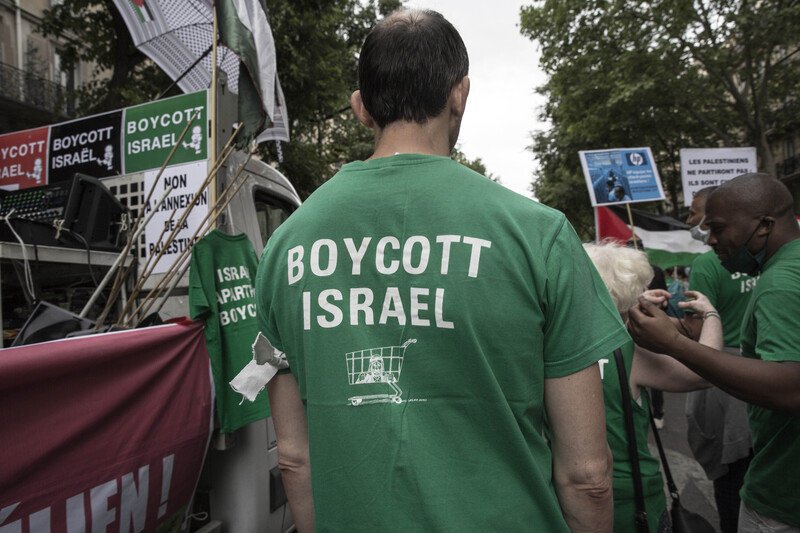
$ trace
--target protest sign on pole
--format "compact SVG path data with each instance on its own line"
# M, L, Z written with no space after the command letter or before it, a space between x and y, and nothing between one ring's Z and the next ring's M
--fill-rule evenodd
M161 176L151 203L146 212L156 204L161 194L170 186L174 187L145 229L145 244L148 256L157 256L165 245L168 246L151 272L155 274L166 272L170 266L186 248L191 246L191 238L199 227L209 210L208 189L201 192L200 196L171 243L159 242L159 238L166 241L207 176L207 161L202 161L167 167ZM144 173L144 190L150 190L159 170L151 170ZM170 216L176 208L174 217L170 222Z
M695 195L698 191L707 187L718 186L742 174L757 172L757 156L755 147L745 147L741 148L716 148L680 149L681 174L683 189L684 205L690 206Z
M0 188L8 190L15 190L46 185L48 181L47 166L47 143L50 127L43 127L34 129L0 135Z
M660 178L649 147L602 150L580 151L579 155L593 206L663 200L664 194Z

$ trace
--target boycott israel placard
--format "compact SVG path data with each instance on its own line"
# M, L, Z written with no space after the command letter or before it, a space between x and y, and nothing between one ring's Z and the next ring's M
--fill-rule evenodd
M580 151L579 155L593 206L604 204L617 204L659 200L664 200L664 195L660 178L649 147L605 150Z
M4 135L0 135L0 188L10 190L41 186L48 183L46 160L47 150L48 126Z
M207 161L196 163L190 163L165 168L152 196L150 207L146 209L146 213L153 207L166 189L171 185L173 189L145 228L145 243L148 256L157 256L163 248L165 250L152 272L157 273L166 272L173 263L190 244L191 239L208 212L208 187L204 190L184 222L170 243L165 243L207 176ZM159 170L144 172L144 190L150 191ZM174 217L170 218L175 208Z
M757 172L757 156L755 147L737 148L680 149L681 173L685 205L690 206L695 195L698 191L707 187L718 186L742 174Z
M51 126L49 159L48 160L50 183L70 179L77 172L97 178L102 178L119 175L122 169L122 160L120 152L120 128L122 111L116 111L108 113Z
M124 159L124 173L130 173L160 168L164 163L187 124L192 118L196 111L200 111L168 164L172 165L208 159L207 118L207 91L201 91L128 108L125 111L123 122L124 139L123 143Z

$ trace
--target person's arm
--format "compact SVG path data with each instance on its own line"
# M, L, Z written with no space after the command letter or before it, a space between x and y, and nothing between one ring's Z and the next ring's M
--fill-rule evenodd
M298 533L314 532L315 518L312 493L310 469L308 434L305 414L297 383L293 375L289 373L276 374L267 384L270 406L277 439L278 464L281 472L283 483Z
M794 416L800 416L800 361L768 361L731 355L688 339L678 332L665 314L644 298L640 298L639 305L629 310L629 330L636 343L656 352L669 354L726 392L748 403L775 410L788 412Z
M630 378L630 383L634 397L638 398L640 387L649 387L668 392L686 392L711 387L711 383L674 358L664 354L655 353L636 344ZM723 332L720 317L712 314L705 319L697 318L703 327L698 338L700 343L718 350L723 348ZM678 304L682 309L692 310L696 316L701 317L708 313L716 314L716 310L706 296L696 291L687 291L686 295L689 299ZM651 293L658 291L645 291L644 298L659 307L660 299Z
M606 431L602 384L598 365L594 364L578 372L564 377L545 379L545 404L551 432L551 442L553 457L553 478L556 491L565 519L572 532L611 532L613 523L612 460L606 437Z

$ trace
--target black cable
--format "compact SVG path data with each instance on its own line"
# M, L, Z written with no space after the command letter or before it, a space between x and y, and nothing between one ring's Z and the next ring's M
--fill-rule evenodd
M35 275L33 275L34 291L34 304L38 304L41 299L41 295L42 293L41 289L40 276L40 263L38 255L38 246L34 240L32 244L34 251L34 255Z
M78 233L68 229L62 227L61 231L66 233L82 243L87 253L87 262L89 273L95 288L99 287L99 283L96 278L93 271L91 261L91 251L90 247L88 243L84 237Z

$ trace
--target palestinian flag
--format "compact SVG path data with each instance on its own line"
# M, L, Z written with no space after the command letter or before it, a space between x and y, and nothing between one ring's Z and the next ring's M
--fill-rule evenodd
M690 266L695 257L710 250L710 247L692 238L687 224L668 216L655 214L631 208L635 236L640 241L648 255L650 262L664 269L674 266ZM620 206L600 206L595 208L596 234L598 242L609 238L626 243L632 238L627 209Z
M219 35L220 43L234 52L240 58L240 69L238 81L239 96L238 101L239 120L244 123L237 140L238 147L245 147L258 136L258 141L272 139L288 141L288 129L286 129L285 105L277 74L276 65L275 46L267 16L265 0L216 0L214 3L218 20ZM267 128L272 128L272 135L258 135Z

